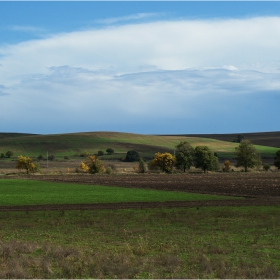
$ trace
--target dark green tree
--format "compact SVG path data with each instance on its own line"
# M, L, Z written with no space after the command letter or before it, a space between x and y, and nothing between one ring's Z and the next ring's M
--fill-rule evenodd
M125 159L126 162L130 162L139 161L140 157L140 156L138 152L134 150L131 150L127 152Z
M97 154L99 156L103 156L104 154L104 152L100 150L99 150Z
M276 155L274 159L274 164L279 170L280 168L280 151L279 149L276 153Z
M39 160L43 160L43 155L40 154L37 158Z
M110 154L114 154L114 150L111 148L109 148L106 150L107 154L112 155Z
M184 141L177 145L176 148L175 156L176 160L175 166L180 169L183 169L184 172L192 166L194 161L194 150L192 146L186 141Z
M233 142L235 142L239 143L243 140L244 140L245 137L241 134L240 134L238 135L237 135L236 139L233 140Z
M55 159L55 155L50 155L49 157L48 155L48 160L53 161Z
M13 156L13 152L11 151L7 151L5 155L6 157L11 158L9 157Z
M261 159L252 143L248 140L242 140L239 145L236 149L235 155L236 155L237 162L236 166L239 167L241 166L245 168L245 172L249 171L248 170L248 168L252 168L261 165Z
M218 159L210 149L206 146L197 146L195 149L195 157L194 162L195 160L195 165L197 168L201 168L204 172L205 173L208 171L215 171L219 170L219 163Z

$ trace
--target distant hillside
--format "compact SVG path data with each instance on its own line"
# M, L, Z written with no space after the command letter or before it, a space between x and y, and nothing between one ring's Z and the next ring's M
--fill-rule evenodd
M231 142L212 139L207 135L179 135L161 136L125 133L111 132L89 132L87 133L55 134L53 135L10 134L5 137L0 138L0 153L4 153L9 150L13 151L14 156L23 155L35 157L41 154L45 156L47 152L58 157L79 155L85 150L89 153L96 153L100 150L105 152L107 148L113 148L119 157L125 155L128 150L136 150L144 157L152 157L157 152L168 152L173 153L176 145L183 141L188 141L194 147L200 145L206 145L213 151L218 153L219 157L226 158L232 158L234 155L235 147L239 144ZM263 157L273 158L277 150L276 148L261 146L255 146ZM231 140L237 136L232 135L225 139Z
M9 138L17 137L28 136L35 135L35 134L19 133L0 133L0 139Z
M245 137L243 138L249 140L255 145L259 145L273 147L280 148L280 132L260 132L258 133L245 133L225 134L185 134L180 136L187 137L198 137L215 139L223 141L232 141L236 139L239 134Z

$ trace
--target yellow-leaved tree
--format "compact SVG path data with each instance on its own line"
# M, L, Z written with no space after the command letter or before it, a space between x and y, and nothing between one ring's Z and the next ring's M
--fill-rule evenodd
M33 163L31 158L22 156L21 154L20 156L18 156L16 164L16 168L19 169L25 169L27 173L28 174L34 170L35 170L36 167L34 163Z
M105 171L105 168L103 164L98 158L93 155L92 156L88 156L85 160L86 161L81 162L81 163L78 168L78 170L84 172L88 172L92 174L99 173L101 173Z
M175 157L171 154L166 152L164 153L159 153L159 152L155 154L154 158L151 163L152 166L156 166L160 167L163 172L171 172L173 167L175 163Z

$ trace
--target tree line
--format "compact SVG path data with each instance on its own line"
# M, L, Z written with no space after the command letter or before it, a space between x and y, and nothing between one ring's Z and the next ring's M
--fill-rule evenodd
M217 155L213 152L206 146L198 146L194 148L188 142L184 141L177 145L176 148L175 156L169 153L156 153L154 158L150 165L155 167L159 167L164 172L171 172L173 167L176 167L185 171L193 166L197 168L201 168L205 173L208 171L218 171L220 167L219 161ZM262 163L261 158L258 153L253 144L248 140L241 140L239 146L235 150L236 162L236 167L244 167L245 172L247 172L249 168L253 168L261 165ZM274 160L274 165L280 170L280 149L276 153ZM223 171L230 171L230 163L228 159L224 163ZM271 167L268 165L264 165L264 169L267 170Z
M198 146L194 148L187 141L183 141L176 146L175 154L173 155L167 152L163 153L158 152L154 156L153 160L148 164L149 169L159 169L164 172L171 173L174 167L184 172L192 167L201 168L205 174L209 171L217 171L220 169L220 165L217 154L212 151L206 146ZM247 172L249 168L253 168L261 165L262 163L261 158L254 146L249 140L241 140L238 146L235 150L236 162L237 160L236 167L244 167L245 172ZM105 172L110 173L99 158L97 157L104 154L99 151L97 156L95 155L90 155L86 152L82 155L87 158L77 167L77 172L87 172L92 174ZM146 172L146 167L145 163L138 152L133 150L128 151L124 160L128 162L139 161L139 166L138 170L143 173ZM16 164L16 168L21 169L25 169L28 174L36 169L36 165L33 163L31 158L27 157L19 156ZM274 160L274 165L280 170L280 149L276 153ZM227 159L224 163L223 171L230 171L230 163ZM109 148L105 151L109 154L113 154L115 150ZM14 154L10 150L6 156L10 156ZM264 169L268 170L269 165L264 165Z

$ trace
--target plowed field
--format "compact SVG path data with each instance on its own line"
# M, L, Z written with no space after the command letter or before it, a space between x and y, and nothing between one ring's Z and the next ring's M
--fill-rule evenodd
M161 190L189 192L244 197L245 199L241 200L203 201L162 202L162 203L157 202L117 203L106 203L70 205L50 205L34 206L0 207L0 210L49 210L106 209L160 207L188 207L211 206L232 206L265 205L280 205L280 172L273 173L232 173L226 174L222 173L204 174L176 174L172 175L164 174L142 174L108 175L39 175L26 177L27 179L48 181L98 185L115 186L134 188L145 188Z

